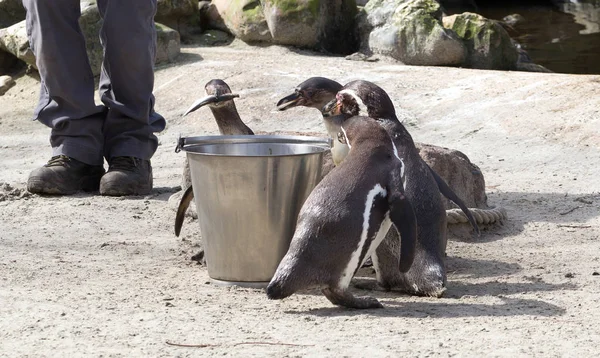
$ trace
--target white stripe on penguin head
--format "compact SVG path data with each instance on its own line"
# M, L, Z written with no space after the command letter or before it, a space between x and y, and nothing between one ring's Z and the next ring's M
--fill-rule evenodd
M369 228L370 217L374 202L376 196L380 195L385 198L387 195L387 190L378 183L368 192L365 201L365 208L363 214L363 221L362 230L359 243L355 250L351 255L350 259L340 278L339 287L343 288L348 287L351 279L359 265L360 256L367 239Z
M368 108L364 103L361 98L357 95L355 91L348 89L346 89L339 92L341 94L347 94L354 98L359 108L359 111L358 115L360 116L364 116L368 117L369 116L368 112Z

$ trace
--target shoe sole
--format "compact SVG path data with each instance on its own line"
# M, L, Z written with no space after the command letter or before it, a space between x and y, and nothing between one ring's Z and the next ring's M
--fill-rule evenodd
M101 176L90 176L81 178L75 190L55 185L48 185L48 182L41 179L33 178L29 178L27 185L27 189L30 193L56 195L71 195L81 191L86 192L93 192L99 190Z
M107 196L134 196L147 195L152 192L152 186L140 187L139 184L130 185L129 187L123 187L123 185L114 186L110 184L100 185L99 191L100 195Z

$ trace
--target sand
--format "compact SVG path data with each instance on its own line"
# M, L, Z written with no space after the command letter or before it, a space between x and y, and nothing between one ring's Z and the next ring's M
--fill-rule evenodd
M159 135L160 145L153 159L155 186L151 196L114 198L84 193L66 197L28 195L24 189L29 172L50 159L49 128L29 119L38 96L39 80L25 73L16 78L17 85L0 98L0 356L192 356L287 357L306 356L351 357L446 356L476 357L511 356L569 357L598 355L600 336L600 76L567 75L404 66L385 61L358 62L280 47L250 47L237 41L225 47L184 47L177 63L157 68L155 85L156 109L168 119L167 129ZM317 111L308 109L278 112L274 104L305 78L324 75L344 83L354 79L369 79L386 89L415 140L461 150L485 173L489 204L506 207L510 219L502 225L485 229L480 237L448 242L448 290L443 298L422 298L402 294L353 290L358 294L378 297L385 309L360 311L335 307L317 291L302 292L282 301L269 301L262 290L217 286L211 283L206 268L189 259L202 248L198 222L187 217L181 239L173 234L174 213L166 201L178 188L185 153L175 153L176 137L218 133L207 107L181 119L181 113L203 93L203 84L213 78L221 78L242 95L236 103L243 119L255 130L325 131ZM363 269L358 273L365 281L374 279L371 269ZM201 345L205 347L176 347L166 342Z

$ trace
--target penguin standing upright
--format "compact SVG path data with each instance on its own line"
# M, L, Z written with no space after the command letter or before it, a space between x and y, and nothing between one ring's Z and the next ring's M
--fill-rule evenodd
M351 147L348 157L316 186L301 208L296 227L289 249L279 265L267 288L267 296L271 299L284 299L299 290L316 287L321 289L324 294L333 304L354 308L382 308L381 304L373 297L355 297L348 290L349 282L365 260L370 256L377 262L376 250L392 225L401 233L402 241L401 246L395 255L397 259L395 270L402 273L408 271L414 258L417 225L413 209L403 190L404 165L389 135L375 120L365 117L352 117L342 125L343 140Z
M222 79L213 79L206 83L205 88L207 96L199 99L192 104L186 111L183 116L187 115L206 105L208 105L217 123L221 135L254 135L254 133L241 119L234 102L234 98L240 97L236 94L233 94L229 86ZM184 192L179 203L176 215L175 224L175 235L179 236L184 221L185 213L194 197L193 190L191 183L191 177L188 159L186 157L184 165L184 169L182 177L182 189Z
M441 198L440 189L464 211L478 234L479 230L469 210L447 185L421 158L411 136L396 116L392 101L382 88L368 81L354 81L347 84L336 94L336 98L326 105L323 110L325 115L352 117L358 115L366 115L377 120L391 137L406 167L406 180L404 184L405 193L414 208L417 219L418 233L417 245L414 264L408 272L402 273L396 269L398 261L396 254L399 241L397 234L392 229L377 250L378 262L373 261L377 274L377 282L386 289L396 288L413 294L440 297L446 289L446 272L443 260L447 242L446 233L446 214Z

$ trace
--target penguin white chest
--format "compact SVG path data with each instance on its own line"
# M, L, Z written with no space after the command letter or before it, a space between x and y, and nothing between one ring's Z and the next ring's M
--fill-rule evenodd
M337 167L345 158L347 156L350 149L348 145L340 143L337 139L334 139L332 149L331 147L332 158L334 162L334 163Z

